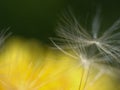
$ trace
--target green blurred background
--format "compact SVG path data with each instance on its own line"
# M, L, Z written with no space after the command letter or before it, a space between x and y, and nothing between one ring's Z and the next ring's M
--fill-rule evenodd
M103 27L111 25L113 22L114 21L118 19L120 15L120 0L0 0L0 29L2 29L10 26L12 28L8 31L12 32L12 36L19 36L29 38L34 38L39 40L42 42L46 43L50 43L49 39L47 38L51 37L55 37L55 32L56 24L60 15L67 7L71 7L76 16L80 18L81 22L81 23L85 23L87 20L88 24L90 19L86 18L89 17L93 17L94 14L97 6L100 5L102 8Z

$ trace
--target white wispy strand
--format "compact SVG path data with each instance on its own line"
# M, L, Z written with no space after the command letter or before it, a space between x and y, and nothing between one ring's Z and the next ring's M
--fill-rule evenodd
M92 30L93 38L96 38L94 39L98 38L98 33L100 29L100 11L101 13L100 8L99 9L98 7L97 12L93 20L92 26Z
M4 41L13 33L9 32L8 32L10 28L9 26L8 28L4 29L3 28L0 32L0 45L4 43Z

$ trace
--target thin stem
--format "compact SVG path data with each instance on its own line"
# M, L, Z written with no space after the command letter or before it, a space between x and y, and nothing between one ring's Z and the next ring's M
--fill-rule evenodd
M83 90L85 90L85 87L87 84L88 79L90 71L91 65L91 64L87 67L87 71L86 76L87 74L84 85Z
M82 76L80 80L79 89L78 90L81 90L82 89L82 90L85 90L85 87L87 85L88 77L90 72L91 64L89 65L86 70L86 73L84 68L82 69ZM82 83L84 82L84 84L83 84L83 89L82 89ZM85 78L85 82L84 82L84 77L87 77Z
M77 90L81 90L83 78L84 76L84 69L82 69L82 77L80 79L79 89Z

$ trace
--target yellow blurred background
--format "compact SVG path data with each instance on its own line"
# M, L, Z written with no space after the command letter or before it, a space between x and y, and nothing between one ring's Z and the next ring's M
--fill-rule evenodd
M23 38L13 37L7 40L1 47L0 52L0 90L120 90L120 84L119 79L118 79L107 74L104 74L99 78L92 84L91 84L94 78L97 74L98 70L93 67L90 70L90 72L87 76L87 71L82 67L80 65L76 60L64 54L58 50L52 48L39 42L38 41L33 39L29 40Z

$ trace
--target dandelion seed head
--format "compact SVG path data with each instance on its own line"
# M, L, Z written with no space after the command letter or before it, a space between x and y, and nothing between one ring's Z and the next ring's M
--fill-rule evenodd
M65 14L62 19L61 24L60 22L57 29L57 33L59 37L60 38L53 38L52 41L54 44L56 46L62 51L70 56L75 57L81 58L81 55L85 55L88 59L85 61L90 62L90 60L95 61L100 60L106 63L108 63L115 62L120 63L119 57L120 53L120 37L119 39L120 32L118 32L120 28L119 26L120 24L120 19L119 19L112 25L108 29L101 33L100 29L101 25L101 18L100 16L101 12L100 8L98 8L96 13L95 18L94 16L91 26L92 24L92 28L91 30L92 34L91 34L83 27L82 26L71 11L68 12L68 14ZM68 48L72 50L75 54L75 55L70 54L65 51L66 48ZM91 60L95 58L95 57L99 59ZM85 63L84 60L83 61L82 59L83 63ZM63 46L66 45L66 47ZM58 42L60 43L55 43ZM81 60L80 58L79 60Z
M119 19L116 21L107 29L103 31L103 29L101 32L101 27L102 23L101 16L100 17L101 11L99 7L96 12L95 17L93 17L93 21L91 23L91 28L90 32L84 27L83 27L71 11L69 11L66 15L66 11L62 19L59 23L57 28L57 32L58 38L52 38L51 40L54 45L61 51L65 54L79 61L78 65L82 66L85 70L89 72L90 71L89 68L92 67L93 67L99 70L99 71L96 75L91 82L91 83L95 84L94 83L105 74L115 77L120 75L118 68L120 68L120 59L119 61L120 55L120 37L119 39L120 34L119 29L120 31L120 19ZM86 84L82 86L81 83L84 81L80 81L79 88L82 90L82 87L84 87L83 90L86 90L85 87L88 82L88 80L87 79L84 83ZM72 53L68 52L69 49L70 51L71 49ZM87 77L88 79L88 74ZM86 89L88 90L90 89Z

